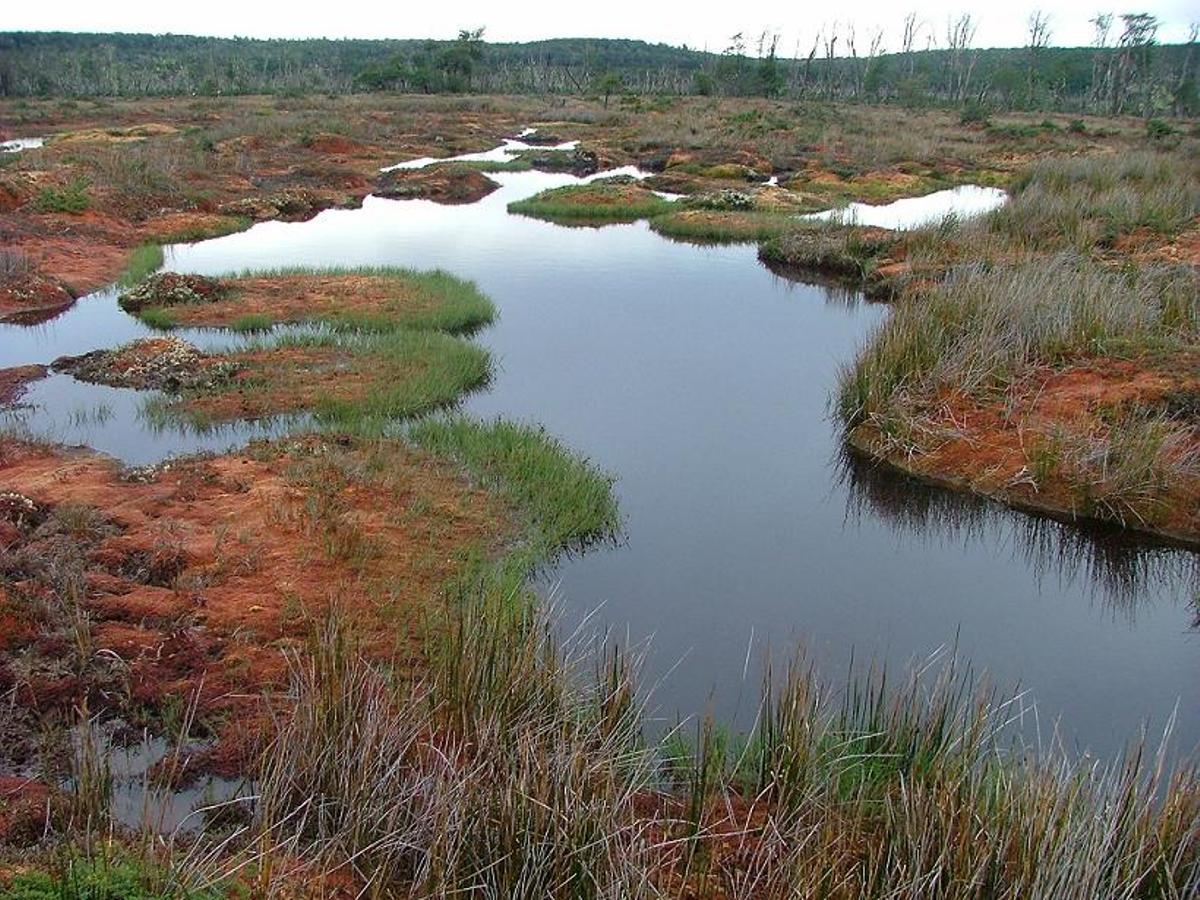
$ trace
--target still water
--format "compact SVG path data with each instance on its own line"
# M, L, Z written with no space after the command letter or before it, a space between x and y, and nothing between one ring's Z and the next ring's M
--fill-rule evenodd
M754 715L763 652L785 658L800 644L832 680L841 677L852 658L902 667L947 647L1000 684L1027 690L1036 707L1028 722L1045 738L1058 723L1068 745L1110 755L1145 724L1156 732L1177 708L1176 738L1188 750L1200 740L1200 638L1191 604L1200 580L1200 556L1109 534L1049 523L924 485L845 457L826 406L838 370L888 312L850 291L784 280L758 263L753 246L709 247L666 241L641 223L573 229L506 214L506 203L576 178L530 172L496 174L502 189L469 207L368 198L359 210L329 210L307 223L263 223L244 233L168 250L169 269L210 274L284 265L399 265L443 269L475 280L500 308L500 321L475 338L493 350L499 368L489 388L466 399L468 412L536 422L615 476L626 528L620 543L562 561L545 580L571 622L587 617L648 648L643 681L653 685L652 710L664 721L708 711L745 727ZM57 376L34 386L19 417L33 431L54 429L135 463L198 447L217 449L246 440L249 425L201 438L140 425L133 391L105 395L110 413L103 423L88 423L89 399L69 377ZM0 366L40 361L126 341L146 332L102 291L45 326L0 326ZM179 334L210 348L237 342L233 334Z

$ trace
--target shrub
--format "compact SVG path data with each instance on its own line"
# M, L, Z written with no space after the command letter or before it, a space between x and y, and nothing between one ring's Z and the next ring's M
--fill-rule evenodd
M80 213L88 209L91 204L91 199L87 191L88 185L85 179L77 178L64 187L47 186L42 189L34 200L34 205L37 210L43 212L74 213Z
M965 125L987 125L989 122L989 114L986 106L980 102L971 100L964 104L963 108L960 114L960 124Z
M1177 133L1176 129L1163 119L1153 118L1146 121L1146 133L1147 137L1153 140L1157 140L1171 136Z

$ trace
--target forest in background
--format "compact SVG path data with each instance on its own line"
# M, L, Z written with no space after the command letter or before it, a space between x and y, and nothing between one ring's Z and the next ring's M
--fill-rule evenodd
M608 98L625 93L786 97L930 105L960 105L990 109L1039 109L1081 113L1191 116L1200 112L1196 78L1196 28L1186 44L1158 44L1158 20L1144 13L1096 15L1091 47L1053 47L1049 17L1037 12L1029 18L1026 46L1002 49L977 48L977 24L968 14L947 21L940 29L909 15L898 35L831 25L785 57L778 33L736 34L721 53L622 39L559 39L522 43L487 43L483 29L463 30L454 40L268 40L167 35L42 32L0 32L0 97L115 97L381 91L444 93L593 94Z

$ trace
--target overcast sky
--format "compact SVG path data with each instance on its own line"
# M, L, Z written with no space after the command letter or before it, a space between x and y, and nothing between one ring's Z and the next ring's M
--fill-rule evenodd
M825 24L854 22L858 27L860 47L868 42L865 33L882 25L887 50L898 49L900 24L906 9L914 9L943 43L947 18L969 11L977 21L976 46L1018 46L1023 43L1025 23L1031 11L1040 8L1050 12L1053 45L1081 45L1091 42L1089 20L1098 10L1150 12L1161 19L1160 40L1167 43L1186 39L1189 22L1200 19L1198 0L1150 0L1127 7L1106 7L1103 0L1080 0L989 2L851 0L806 4L790 0L753 0L732 4L701 0L685 3L648 3L643 0L609 0L601 4L486 2L475 0L430 4L341 0L330 3L269 3L250 0L205 0L201 2L58 0L31 3L12 0L0 15L0 30L112 31L263 37L331 37L401 38L452 37L459 28L485 26L489 41L518 41L554 37L624 37L721 51L737 31L757 37L764 29L780 34L780 54L791 56L799 42L805 56L816 32Z

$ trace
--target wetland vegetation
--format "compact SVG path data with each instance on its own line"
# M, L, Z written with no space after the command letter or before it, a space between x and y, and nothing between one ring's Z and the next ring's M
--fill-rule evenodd
M640 166L639 178L568 183L507 203L509 211L555 222L616 223L694 242L758 242L760 257L792 275L825 273L894 304L843 371L831 402L849 447L863 458L1072 522L1092 517L1194 546L1200 534L1199 176L1193 123L1153 136L1140 118L1088 118L1082 129L1023 112L964 124L958 111L726 97L573 98L367 95L0 102L4 123L56 136L0 169L0 312L22 322L58 313L80 293L120 279L120 306L151 328L176 332L44 363L89 384L150 390L149 416L205 428L221 421L295 416L298 430L234 450L131 469L98 454L3 433L0 454L0 898L297 896L862 897L1188 897L1200 891L1200 790L1193 751L1143 733L1120 756L1098 761L1048 732L1028 741L1032 706L943 652L902 674L871 668L831 684L801 655L764 660L753 725L739 737L710 715L653 732L636 647L563 631L531 578L563 556L621 536L616 478L535 423L479 418L452 407L492 378L496 362L478 337L498 312L478 284L447 271L389 267L266 267L216 276L173 272L161 246L356 206L379 188L441 203L464 200L445 172L494 168L498 177L565 165L529 150L507 163L451 163L416 179L380 172L398 159L485 151L529 124L582 142L566 165ZM894 231L798 217L854 200L880 202L965 183L1005 186L1011 201L986 215ZM171 748L144 772L136 818L117 816L114 753L149 736ZM163 799L217 777L237 786L227 798L200 800L196 828L157 827ZM9 404L46 367L13 370L0 399ZM213 333L228 345L192 344Z

